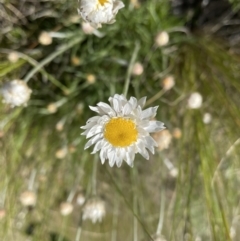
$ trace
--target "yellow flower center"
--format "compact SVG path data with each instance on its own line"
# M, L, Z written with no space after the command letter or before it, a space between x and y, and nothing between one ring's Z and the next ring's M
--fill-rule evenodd
M109 1L107 0L98 0L98 1L102 6L107 2Z
M105 126L104 136L106 140L114 146L117 147L126 147L130 145L135 142L136 142L138 134L136 127L136 125L132 120L119 117L120 118L114 118L109 121Z

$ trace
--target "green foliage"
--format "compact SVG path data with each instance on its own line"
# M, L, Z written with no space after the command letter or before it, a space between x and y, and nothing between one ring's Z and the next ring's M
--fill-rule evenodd
M138 9L125 0L125 8L118 13L116 24L103 26L96 35L87 35L82 31L76 13L76 1L34 1L24 2L23 7L18 0L4 1L4 13L1 17L2 30L5 34L1 37L0 62L0 71L1 83L14 79L26 79L33 93L27 107L12 108L0 103L0 209L6 210L6 216L0 220L0 236L3 241L22 241L29 237L36 241L71 240L147 240L158 231L170 241L195 240L199 237L203 240L224 241L237 240L238 234L232 239L233 231L239 230L239 170L240 102L239 98L240 90L240 66L239 56L229 50L227 44L211 36L206 36L200 33L193 35L186 30L183 21L171 16L168 1L143 1ZM135 61L142 63L144 68L143 74L138 76L131 75L128 96L147 96L151 101L147 104L152 106L159 105L157 119L165 123L166 127L174 137L175 128L181 129L182 137L173 138L169 148L158 152L147 161L137 155L133 169L124 163L121 168L109 168L108 163L101 165L98 156L91 155L89 150L84 150L85 139L79 127L85 124L88 118L95 114L88 108L116 93L122 93L130 62L137 46L140 46ZM93 224L89 221L82 221L82 206L77 205L77 196L83 192L87 200L96 195L106 202L107 214L102 223ZM21 194L29 188L35 172L35 176L32 188L37 195L37 202L35 208L26 208L19 201ZM190 94L197 91L203 96L202 108L194 110L187 107L187 101ZM162 30L169 32L170 41L165 47L156 47L155 36ZM42 31L53 32L53 43L47 46L39 44L38 37ZM162 91L162 79L173 74L176 85L169 91ZM72 203L74 210L69 216L60 216L60 205L68 200ZM14 49L20 57L15 63L11 63L7 57ZM210 113L213 121L207 125L203 123L204 113Z

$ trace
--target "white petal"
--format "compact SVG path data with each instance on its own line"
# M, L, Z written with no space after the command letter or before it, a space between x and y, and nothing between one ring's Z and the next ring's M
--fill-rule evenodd
M130 104L128 103L126 103L123 109L123 114L124 116L128 115L132 112L132 108Z
M89 107L92 111L96 112L100 115L102 115L106 114L101 108L97 107L89 106Z
M93 122L91 122L87 123L85 126L79 127L82 129L90 129L95 125L97 124Z
M102 148L100 152L100 155L101 163L104 164L106 157L106 153L107 149L103 147Z
M145 109L147 110L142 111L141 115L141 119L150 119L156 116L156 111L157 113L158 106L154 107L152 107Z
M93 122L97 122L99 119L100 118L102 117L100 116L94 116L90 118L87 120L87 123Z
M155 152L154 146L157 146L157 144L154 139L150 136L146 136L145 139L145 143L146 147L150 150L153 155Z
M131 97L129 101L129 102L132 106L133 110L134 109L137 107L138 103L137 99L135 97Z
M92 137L92 136L97 134L101 132L102 132L103 126L101 125L96 125L91 128L86 136L86 138Z
M102 134L98 134L91 138L86 144L84 148L85 149L89 148L91 145L95 144L98 140L102 138L103 134L101 133Z
M149 121L149 125L146 127L143 128L150 133L159 131L165 129L164 125L165 124L159 121Z
M146 159L148 160L149 159L149 155L146 149L145 148L145 144L141 141L143 140L139 140L138 143L136 143L137 148L139 153Z
M98 140L98 141L95 145L93 150L91 154L95 154L97 152L102 148L103 148L103 140L101 139L102 140Z
M116 158L115 155L116 155L115 151L109 151L107 154L108 160L109 158L109 163L110 167L113 167L115 163Z
M103 102L101 102L97 104L102 110L103 111L110 116L116 116L116 114L114 110L107 104Z
M133 147L128 147L127 150L126 157L126 161L129 166L133 167L134 157L135 159L135 153Z
M114 98L113 99L113 107L114 109L118 114L121 110L120 105L118 99Z
M143 97L139 100L138 101L138 105L142 106L140 107L143 108L146 102L147 97Z

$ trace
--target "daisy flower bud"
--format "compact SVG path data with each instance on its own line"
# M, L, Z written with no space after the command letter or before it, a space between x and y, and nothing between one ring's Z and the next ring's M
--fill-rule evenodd
M144 70L143 65L139 62L137 62L133 65L132 74L138 76L142 74Z
M4 209L0 209L0 222L6 215L6 210Z
M85 202L85 197L83 193L79 193L77 196L77 197L76 201L79 206L82 206Z
M50 103L47 107L48 112L52 114L57 112L58 108L58 106L54 103Z
M172 89L175 84L175 81L173 76L167 76L167 77L163 79L162 84L163 89L166 91L170 90L171 89Z
M173 132L172 134L175 139L180 139L182 136L182 132L180 128L175 128L174 127Z
M155 42L158 47L161 47L167 45L169 41L169 36L167 32L165 31L161 31L163 32L159 32L155 38Z
M55 154L55 157L59 159L61 159L65 158L68 152L68 149L65 147L62 148L57 150Z
M20 197L20 201L23 206L30 207L35 206L37 199L36 194L34 192L30 191L26 191L22 193Z
M93 28L89 22L82 22L82 24L81 24L83 32L88 35L93 34L93 33L95 29L96 28Z
M77 57L78 56L73 56L71 59L71 64L75 66L77 66L81 65L82 61L81 58Z
M60 212L62 216L67 216L72 213L73 209L73 205L71 203L67 202L63 202L62 204L61 202L60 208Z
M200 93L196 92L195 92L191 94L188 100L188 107L191 109L197 109L201 107L202 105L202 97Z
M170 169L170 171L169 172L172 177L176 178L178 175L178 169L174 167L175 168Z
M80 5L78 11L84 21L90 23L92 27L97 28L102 27L102 24L111 24L115 22L115 17L119 10L124 7L124 5L122 1L118 0L79 0Z
M52 38L50 34L48 32L44 31L39 35L39 36L38 40L41 45L48 45L52 44Z
M86 143L85 148L86 149L95 144L92 154L96 153L100 150L100 157L102 164L103 164L107 158L111 167L116 164L119 168L124 160L128 165L133 166L134 159L136 153L140 153L145 159L149 159L148 149L154 155L154 147L158 146L157 142L149 135L152 133L163 130L165 128L163 122L152 120L156 115L158 106L149 108L143 110L146 101L146 97L144 97L139 100L132 96L128 101L124 95L114 94L114 96L109 98L110 105L103 102L98 103L96 107L89 106L91 110L95 111L98 115L91 118L87 121L86 125L81 127L81 128L85 130L82 134L91 139Z
M233 227L230 228L230 233L229 234L232 239L234 239L236 235L236 229Z
M153 138L156 142L158 146L158 150L168 149L170 144L171 144L172 136L168 130L164 130L153 134Z
M55 127L57 131L61 132L64 128L65 122L66 122L66 118L65 117L63 118L57 122L56 126Z
M84 207L83 208L83 217L82 215L83 220L85 220L89 219L93 222L91 223L102 222L102 220L106 214L105 205L104 201L101 200L97 198L93 198L89 200L88 200Z
M212 119L212 117L210 113L205 113L203 116L203 121L206 125L207 124L211 123Z
M0 93L3 97L3 102L7 104L9 104L13 107L18 106L26 106L27 103L30 98L32 91L27 85L24 81L20 80L14 80L4 84L0 90Z
M90 84L94 84L96 82L96 78L95 75L91 74L88 74L86 78L87 82Z
M18 53L13 51L14 52L10 52L8 55L8 60L12 63L16 63L17 62L19 58L19 54Z

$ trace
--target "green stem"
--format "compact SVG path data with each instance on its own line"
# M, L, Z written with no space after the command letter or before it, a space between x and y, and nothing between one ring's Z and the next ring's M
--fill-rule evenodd
M134 63L135 63L138 52L140 48L140 45L138 41L137 43L136 41L135 46L130 62L127 72L127 75L125 81L123 92L124 96L127 97L127 95L129 87L131 75Z
M82 35L80 35L75 38L74 38L69 42L59 47L56 51L51 54L46 58L43 60L34 68L28 73L24 79L25 82L27 82L31 79L34 74L41 70L43 66L44 66L50 62L55 58L63 53L67 50L74 46L75 45L82 41L83 38ZM58 86L60 84L58 83L54 83Z

